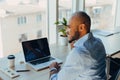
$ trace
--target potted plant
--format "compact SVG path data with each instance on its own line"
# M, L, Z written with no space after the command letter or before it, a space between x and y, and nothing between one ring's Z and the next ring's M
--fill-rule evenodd
M66 18L63 18L62 21L56 21L55 24L56 24L58 28L58 29L59 34L58 32L59 36L58 39L59 37L58 42L60 45L67 45L68 43L67 35L66 31L67 27L67 22Z

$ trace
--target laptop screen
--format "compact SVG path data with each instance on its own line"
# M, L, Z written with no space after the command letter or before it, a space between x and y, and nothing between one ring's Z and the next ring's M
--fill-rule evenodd
M48 43L47 38L40 38L42 39L38 39L27 41L22 42L22 46L25 58L25 60L26 62L31 61L42 58L49 56L50 56L50 52Z

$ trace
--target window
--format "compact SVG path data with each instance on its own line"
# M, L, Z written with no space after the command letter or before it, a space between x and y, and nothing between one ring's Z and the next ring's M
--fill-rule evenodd
M19 38L19 42L26 41L27 39L27 34L21 34Z
M67 20L71 17L72 9L72 0L59 0L59 20L63 19L64 16Z
M18 17L17 21L18 19L18 24L22 25L20 24L26 24L26 17L24 16L20 16L22 17Z
M37 32L37 38L43 37L42 36L42 31L40 30L38 31Z
M36 17L36 21L39 22L42 20L42 16L41 15L37 15Z
M3 15L1 15L0 14L0 25L3 25L1 26L0 27L0 45L2 48L2 50L0 50L0 53L4 53L3 56L3 57L8 55L10 54L17 53L21 51L22 51L21 46L21 41L27 40L36 39L41 36L42 37L47 36L47 22L46 18L47 14L47 0L5 0L1 0L0 3L0 12L3 11ZM41 33L38 31L41 30ZM23 27L18 27L21 26ZM37 31L38 33L37 35ZM43 34L41 35L39 34ZM2 5L3 4L5 5ZM2 16L2 19L1 17Z
M26 24L26 17L24 15L23 19L23 23Z
M114 20L115 16L115 12L116 6L116 0L85 0L85 8L86 12L90 15L92 22L92 26L91 24L92 29L103 29L101 30L106 29L106 30L109 29L113 29L114 27L115 18Z

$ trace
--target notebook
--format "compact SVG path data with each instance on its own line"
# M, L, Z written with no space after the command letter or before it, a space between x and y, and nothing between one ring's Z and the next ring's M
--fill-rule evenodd
M32 40L22 42L22 46L25 60L27 64L37 71L43 69L47 68L52 62L55 62L62 63L62 60L59 59L54 57L51 57L49 46L47 38L42 38L38 39Z

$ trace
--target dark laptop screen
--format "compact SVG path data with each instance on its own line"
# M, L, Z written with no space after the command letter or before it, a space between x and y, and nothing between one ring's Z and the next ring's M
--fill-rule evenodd
M43 58L49 56L50 56L50 52L48 43L47 38L40 38L42 39L38 39L27 41L22 42L22 45L25 58L26 62L38 59Z

